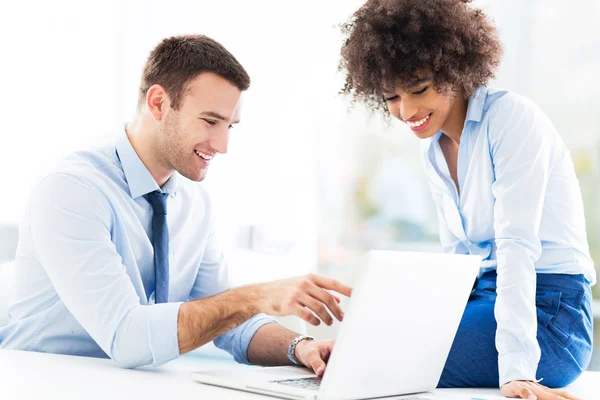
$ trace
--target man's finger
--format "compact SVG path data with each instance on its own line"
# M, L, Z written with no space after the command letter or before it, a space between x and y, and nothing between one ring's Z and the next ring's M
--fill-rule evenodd
M327 363L332 352L335 341L336 340L329 340L325 342L325 346L321 347L320 348L320 355L322 359L325 363Z
M299 317L314 326L316 326L320 325L320 320L316 317L306 308L305 307L298 304L294 309L294 310L293 314Z
M319 353L317 352L313 352L315 353L311 353L309 362L311 367L317 376L322 376L325 370L326 366L325 362L319 357Z
M311 274L311 278L316 285L324 289L333 290L345 296L350 297L352 293L352 288L341 283L333 279L320 276L315 274Z
M299 300L300 304L305 306L313 312L324 322L329 326L333 323L333 319L323 304L307 294L304 294Z
M320 288L314 285L308 292L311 296L320 302L325 304L331 312L339 321L343 321L343 312L336 301L332 294L327 291Z

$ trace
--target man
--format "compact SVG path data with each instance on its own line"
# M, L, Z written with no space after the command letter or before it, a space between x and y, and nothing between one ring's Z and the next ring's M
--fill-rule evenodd
M36 188L21 226L16 261L16 296L10 308L10 324L0 330L0 347L85 356L109 357L122 366L161 365L214 339L217 346L231 353L238 362L265 365L301 364L310 367L319 375L323 374L333 341L309 340L276 324L274 319L266 315L297 315L313 325L333 323L330 311L340 322L343 317L338 298L326 290L332 290L349 297L352 289L333 280L314 275L243 287L229 290L223 256L216 242L212 206L206 193L196 182L204 180L213 156L226 153L231 126L240 120L240 94L249 87L250 79L242 66L223 46L208 37L194 35L166 38L151 53L144 68L136 117L117 142L91 151L75 153L63 160Z

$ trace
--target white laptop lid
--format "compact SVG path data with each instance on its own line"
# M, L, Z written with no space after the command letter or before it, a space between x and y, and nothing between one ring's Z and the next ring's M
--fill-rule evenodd
M193 379L203 383L292 399L362 399L419 393L435 389L440 377L481 263L479 256L416 253L387 251L370 251L367 256L366 267L356 285L335 345L319 390L300 389L275 383L276 380L315 376L310 371L291 367L263 368L244 374L231 370L197 372Z
M379 397L428 391L436 387L440 377L481 263L481 257L475 256L383 251L370 251L367 256L367 267L356 286L319 391L318 398L355 399Z

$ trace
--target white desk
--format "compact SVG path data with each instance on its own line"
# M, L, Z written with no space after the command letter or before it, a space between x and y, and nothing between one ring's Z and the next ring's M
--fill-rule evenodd
M128 370L118 368L110 360L6 350L0 350L0 398L9 400L36 399L55 399L68 400L72 399L107 400L134 399L203 399L257 399L266 397L252 394L198 384L191 379L190 372L200 369L215 368L232 366L230 357L221 356L214 350L208 350L182 357L160 368L143 368ZM570 389L584 399L595 400L600 399L600 372L586 374ZM440 395L445 394L454 399L469 399L473 393L460 389L435 391ZM484 399L498 396L499 390L477 390L477 396ZM248 368L237 365L233 368Z

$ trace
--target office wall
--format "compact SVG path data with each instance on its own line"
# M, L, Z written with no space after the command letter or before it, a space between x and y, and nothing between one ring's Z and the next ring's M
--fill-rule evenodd
M66 153L122 131L122 124L133 117L141 66L150 49L164 36L183 33L204 33L220 41L233 52L251 73L253 85L246 95L242 123L232 131L230 151L226 156L216 158L205 183L216 203L224 243L245 279L276 277L314 270L351 280L360 250L373 247L437 249L436 219L417 155L418 142L406 127L393 121L389 123L337 95L344 78L336 71L340 42L339 25L361 4L362 0L340 0L292 2L271 0L171 1L40 1L24 0L3 2L0 14L0 33L2 92L0 102L3 118L0 128L0 171L5 194L0 202L0 224L16 224L21 220L31 188ZM548 113L572 152L584 197L590 244L594 260L600 257L599 147L600 127L600 84L595 74L600 70L600 36L596 33L600 15L600 2L588 0L476 0L472 5L484 8L496 21L506 52L494 84L529 96ZM242 264L249 258L254 269L269 264L258 276ZM14 249L14 240L0 237L0 249Z

